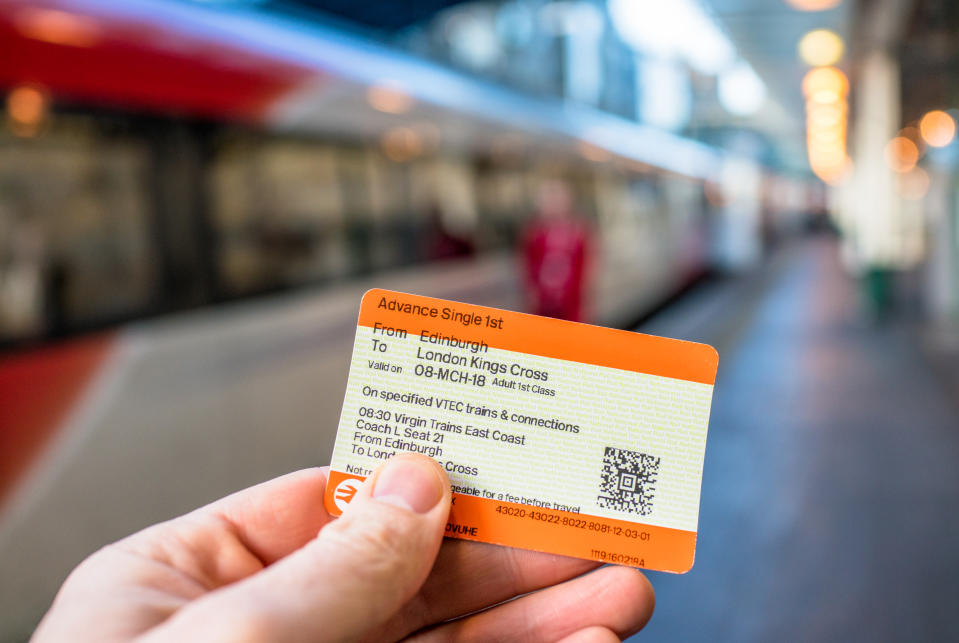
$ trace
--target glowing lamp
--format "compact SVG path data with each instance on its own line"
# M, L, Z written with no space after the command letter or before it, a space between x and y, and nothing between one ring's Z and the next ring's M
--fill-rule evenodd
M812 69L804 76L802 83L802 90L807 99L822 103L832 102L822 98L826 97L845 97L848 92L849 86L848 79L842 71L834 67L825 66Z
M810 12L817 11L821 11L834 8L840 4L842 0L787 0L788 4L797 10Z
M368 104L378 111L393 114L402 114L407 112L413 107L413 98L408 94L398 87L389 84L373 85L367 89L366 96Z
M905 137L897 136L892 139L887 145L885 149L885 159L890 168L899 173L905 173L910 171L915 167L919 157L919 152L918 148L914 142Z
M923 140L932 147L943 147L949 144L955 138L956 130L956 124L952 117L944 111L938 110L928 112L920 121L919 126L919 131Z
M844 52L844 42L836 33L825 29L816 29L805 34L800 41L798 47L799 57L806 63L813 67L833 65L840 60Z

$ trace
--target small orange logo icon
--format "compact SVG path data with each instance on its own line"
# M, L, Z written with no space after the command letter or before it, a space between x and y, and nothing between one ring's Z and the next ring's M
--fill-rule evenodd
M342 480L334 490L333 496L334 504L340 511L344 511L346 507L354 497L361 484L360 480L351 478Z

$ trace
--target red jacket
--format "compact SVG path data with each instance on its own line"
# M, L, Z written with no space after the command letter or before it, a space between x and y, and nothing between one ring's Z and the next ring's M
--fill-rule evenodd
M579 220L570 218L554 219L540 218L527 229L522 242L522 247L526 281L533 311L537 314L575 321L582 321L584 316L583 304L590 236L587 226Z

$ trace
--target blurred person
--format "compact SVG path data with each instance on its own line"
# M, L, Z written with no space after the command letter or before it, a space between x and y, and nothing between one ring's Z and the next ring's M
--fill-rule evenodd
M523 640L616 641L637 631L650 619L655 598L647 578L637 569L613 566L599 568L599 563L460 540L442 539L451 503L450 484L440 465L427 457L404 453L384 463L362 486L340 519L333 520L322 504L329 470L313 469L293 473L237 493L184 516L151 527L96 552L70 574L34 635L34 643L53 641L284 641L401 640Z
M572 195L568 187L560 181L548 181L541 187L538 195L536 215L523 234L522 249L526 287L532 310L535 314L575 321L584 321L584 293L587 283L591 235L588 226L574 211Z
M868 316L871 321L880 324L890 320L896 308L895 291L895 274L892 268L877 264L866 267L862 272L861 279Z

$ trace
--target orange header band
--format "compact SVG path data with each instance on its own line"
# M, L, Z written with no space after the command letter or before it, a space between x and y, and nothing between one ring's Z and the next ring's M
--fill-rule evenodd
M363 296L358 323L362 326L401 329L414 336L425 332L438 333L465 341L485 342L494 348L714 385L719 356L714 348L707 345L485 307L372 288Z

